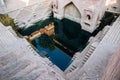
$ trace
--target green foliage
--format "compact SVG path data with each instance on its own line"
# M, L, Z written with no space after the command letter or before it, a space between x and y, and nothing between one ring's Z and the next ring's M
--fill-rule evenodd
M11 18L7 15L0 14L0 21L3 25L8 26L16 27L15 26L14 21L12 20L15 20Z

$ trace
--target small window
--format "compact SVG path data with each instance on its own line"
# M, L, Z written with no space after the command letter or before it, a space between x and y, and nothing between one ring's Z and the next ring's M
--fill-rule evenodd
M118 8L114 6L113 9L117 10L116 9Z
M86 23L85 24L85 25L90 26L90 24Z
M89 15L87 15L87 19L90 20L91 18L91 16Z

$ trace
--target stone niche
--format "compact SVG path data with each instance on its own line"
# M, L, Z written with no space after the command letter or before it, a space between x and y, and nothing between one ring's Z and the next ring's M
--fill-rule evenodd
M70 19L79 23L81 18L81 15L79 9L75 6L73 2L72 2L68 4L64 7L64 18L66 18Z
M91 26L91 23L93 19L93 12L89 10L84 10L84 14L83 21L84 19L84 24L89 27Z

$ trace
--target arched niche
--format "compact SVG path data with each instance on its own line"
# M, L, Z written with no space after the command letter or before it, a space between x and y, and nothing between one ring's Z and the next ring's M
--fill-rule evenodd
M71 2L65 6L64 9L64 17L70 19L75 19L80 20L81 16L80 12L76 6L75 6L73 2Z

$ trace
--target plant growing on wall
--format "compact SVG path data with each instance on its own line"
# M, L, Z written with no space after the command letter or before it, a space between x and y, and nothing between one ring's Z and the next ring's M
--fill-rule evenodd
M11 18L7 15L0 14L0 21L3 25L8 26L16 27L15 26L14 21L15 20Z

